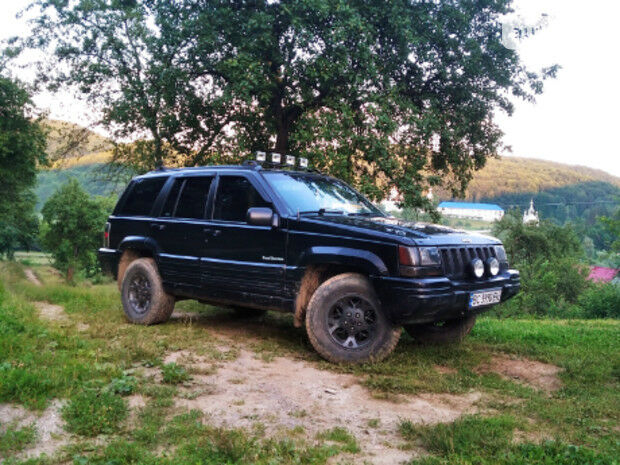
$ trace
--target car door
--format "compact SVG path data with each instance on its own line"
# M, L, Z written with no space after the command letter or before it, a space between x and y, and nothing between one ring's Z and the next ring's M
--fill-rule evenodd
M246 222L247 210L252 207L274 207L267 194L261 191L260 185L254 184L249 176L241 174L219 174L215 193L208 250L208 257L203 258L203 282L205 286L235 297L251 294L261 294L267 296L280 296L282 291L285 267L285 251L286 233L278 228L250 225Z
M214 175L204 176L178 177L174 180L159 217L150 225L160 250L158 255L160 272L164 281L174 286L190 286L198 288L201 286L201 265L200 260L207 252L207 223L206 216L208 200L212 183L214 179Z

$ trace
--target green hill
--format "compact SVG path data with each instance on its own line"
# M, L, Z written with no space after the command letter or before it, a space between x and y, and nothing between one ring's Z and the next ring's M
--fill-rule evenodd
M620 179L604 171L581 166L576 166L535 159L514 157L504 157L500 159L490 159L484 168L475 174L467 189L466 199L476 201L483 199L495 198L506 194L521 193L535 193L570 186L594 182L600 182L607 183L620 188Z

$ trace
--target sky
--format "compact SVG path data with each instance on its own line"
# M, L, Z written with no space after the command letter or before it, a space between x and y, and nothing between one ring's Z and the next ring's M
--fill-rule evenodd
M505 134L504 143L512 148L511 152L505 151L503 155L537 158L575 165L583 165L604 170L620 177L620 144L617 139L620 129L620 38L618 30L620 3L613 0L515 0L513 5L515 10L514 19L525 24L534 24L546 13L547 25L534 35L516 44L524 64L534 71L553 64L562 66L556 80L546 81L544 94L537 97L536 103L516 101L515 111L511 117L499 112L496 116L496 121ZM50 118L61 119L84 125L93 124L95 116L91 108L67 95L53 95L45 93L35 96L34 101L40 108L49 111ZM0 0L3 4L0 19L0 40L29 33L25 19L15 19L15 14L28 4L29 0ZM31 74L26 70L20 70L15 74L27 81Z

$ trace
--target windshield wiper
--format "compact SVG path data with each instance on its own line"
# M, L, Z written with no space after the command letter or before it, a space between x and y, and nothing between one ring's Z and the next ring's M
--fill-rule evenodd
M298 211L298 216L308 214L317 214L321 216L325 214L344 214L344 211L340 210L330 209L320 208L322 209L314 210L302 211Z

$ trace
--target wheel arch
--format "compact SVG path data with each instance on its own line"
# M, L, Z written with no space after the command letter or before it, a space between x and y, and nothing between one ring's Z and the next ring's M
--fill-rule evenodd
M300 265L305 269L300 281L298 292L295 300L294 317L294 323L295 327L301 327L305 319L305 312L312 296L318 287L328 279L336 275L349 272L358 273L367 277L374 275L388 275L388 269L380 257L368 251L343 247L311 247L301 256Z
M148 257L156 259L158 252L158 248L156 242L150 238L139 236L126 236L121 242L118 247L120 253L120 257L117 269L116 277L118 284L120 290L125 272L128 266L135 260L139 258Z

